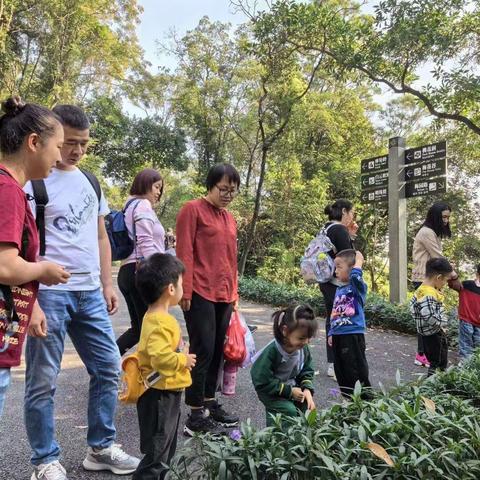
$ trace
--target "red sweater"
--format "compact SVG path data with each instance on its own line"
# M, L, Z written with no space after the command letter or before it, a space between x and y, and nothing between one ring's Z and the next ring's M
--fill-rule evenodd
M35 262L39 245L37 231L34 218L28 204L25 193L17 182L8 172L6 168L0 165L5 174L0 175L0 245L15 246L21 253L24 226L28 235L28 243L24 259L29 262ZM5 314L5 304L3 294L0 292L0 349L5 348L5 342L8 338L8 348L0 353L0 368L8 368L20 365L21 350L25 338L33 307L37 297L38 281L32 281L25 284L11 287L12 294L18 316L21 321L17 332L10 336L5 336L8 324Z
M475 326L480 327L480 287L478 287L474 281L463 281L463 288L460 292L459 310L458 315L460 319Z
M231 303L238 299L237 238L237 229L236 222L232 214L225 209L218 209L203 198L186 203L178 213L176 225L176 252L179 259L184 263L186 270L183 279L184 299L191 300L193 291L211 302L220 302Z

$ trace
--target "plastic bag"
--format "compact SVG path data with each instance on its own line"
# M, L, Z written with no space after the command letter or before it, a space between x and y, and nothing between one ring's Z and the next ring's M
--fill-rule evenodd
M256 348L253 336L243 316L239 313L240 322L244 328L244 336L246 351L246 355L244 360L241 365L242 368L246 368L252 364L254 356L256 352Z
M235 310L232 314L229 326L227 330L224 346L224 357L226 362L229 362L235 365L241 365L245 359L247 352L245 342L245 328L241 323L239 312Z

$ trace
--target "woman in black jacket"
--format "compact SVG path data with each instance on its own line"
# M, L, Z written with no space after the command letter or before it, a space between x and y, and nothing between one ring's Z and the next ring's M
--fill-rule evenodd
M325 208L325 213L329 218L324 228L335 249L328 252L332 259L342 250L354 248L352 237L353 230L356 225L354 221L355 215L353 204L349 201L344 199L340 199ZM327 375L334 378L333 359L333 353L332 349L328 344L328 333L330 329L330 317L332 310L337 286L341 285L334 275L332 279L325 283L320 283L319 286L324 298L326 313L326 321L325 328L326 334L327 364Z

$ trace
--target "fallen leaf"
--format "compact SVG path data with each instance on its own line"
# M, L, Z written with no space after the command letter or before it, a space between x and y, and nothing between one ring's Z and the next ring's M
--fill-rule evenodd
M367 448L376 456L381 459L385 461L385 462L388 466L392 467L394 466L394 462L384 448L380 445L376 443L367 443Z
M426 397L422 396L421 397L427 410L431 413L435 413L436 409L436 406L434 402L430 399Z

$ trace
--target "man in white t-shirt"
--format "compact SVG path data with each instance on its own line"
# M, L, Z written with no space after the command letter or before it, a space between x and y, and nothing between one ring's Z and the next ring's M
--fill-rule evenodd
M109 211L107 203L98 185L76 166L85 154L89 138L89 122L81 108L69 105L61 105L54 108L64 127L65 139L61 152L62 160L45 181L48 202L45 209L45 252L41 259L55 261L72 274L68 284L51 287L40 285L38 301L45 315L31 323L26 348L26 364L25 419L28 438L33 452L31 460L35 468L30 480L67 480L66 472L59 461L60 449L55 437L54 410L54 397L57 377L60 371L66 333L68 333L90 376L87 441L88 451L82 466L88 470L109 470L116 474L128 474L136 470L139 460L127 454L114 443L116 433L114 422L116 407L120 359L110 318L118 309L118 299L112 284L110 247L103 218ZM33 187L29 182L24 189L33 196ZM32 201L32 210L36 212L36 205Z

